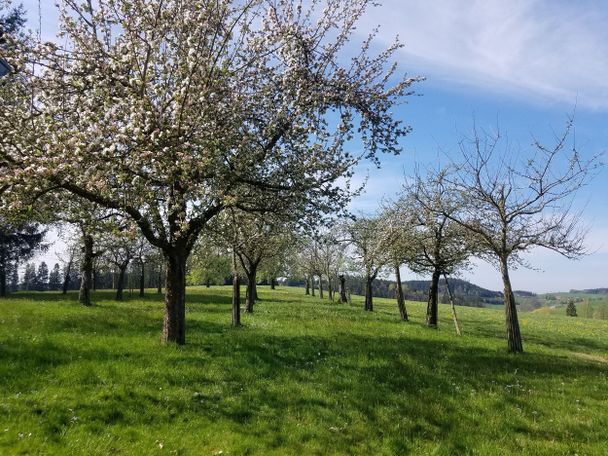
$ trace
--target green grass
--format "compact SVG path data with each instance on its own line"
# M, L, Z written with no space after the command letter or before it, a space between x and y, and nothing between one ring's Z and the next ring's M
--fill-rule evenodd
M608 455L608 322L529 313L520 315L526 354L508 355L505 349L503 312L489 309L458 308L464 333L459 339L454 333L447 306L440 307L440 328L434 331L423 326L424 304L407 303L412 322L398 322L396 305L392 301L377 299L374 313L365 313L359 300L348 306L303 296L303 289L261 289L255 315L243 315L244 328L230 328L229 288L189 289L186 347L163 346L159 341L163 307L157 295L116 304L110 292L97 292L93 308L80 307L72 294L67 299L55 294L19 294L0 302L0 454L81 455L127 454L157 455L315 455L340 454L359 455L511 455Z
M541 295L539 301L543 307L534 310L534 312L546 314L556 314L565 315L568 301L574 298L577 311L578 318L591 318L603 320L608 320L608 298L604 295L577 293L555 293L550 295L556 299L546 301L545 296ZM518 297L518 305L520 302L527 308L531 307L527 305L531 299Z

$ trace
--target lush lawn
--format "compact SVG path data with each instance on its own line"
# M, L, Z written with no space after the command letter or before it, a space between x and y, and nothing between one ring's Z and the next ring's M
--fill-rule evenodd
M341 305L304 297L302 290L281 288L274 292L262 289L255 315L243 315L244 328L230 328L229 288L190 289L186 347L162 346L159 341L162 305L157 297L114 303L109 292L96 294L96 306L82 309L71 295L67 301L54 294L20 294L0 302L0 454L83 455L109 454L266 455L353 454L357 455L430 454L439 455L480 454L608 455L608 321L529 313L521 315L526 354L514 356L505 352L502 311L467 308L459 309L465 335L458 339L454 334L447 307L441 307L440 330L424 328L422 303L407 303L413 321L400 323L394 302L377 300L375 313L364 313L359 303Z

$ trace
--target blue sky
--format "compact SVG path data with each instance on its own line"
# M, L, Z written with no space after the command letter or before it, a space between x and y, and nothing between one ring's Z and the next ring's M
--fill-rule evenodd
M387 43L397 34L406 45L401 54L401 66L411 75L424 75L428 79L416 87L421 97L413 97L398 112L414 129L402 142L404 150L402 156L385 160L381 171L370 168L367 193L352 205L355 210L372 211L383 196L391 196L416 163L424 167L457 152L457 142L463 133L470 131L474 120L478 127L493 128L497 126L525 151L533 135L550 144L553 133L562 131L568 116L575 114L576 147L585 158L608 150L608 26L608 3L587 1L569 2L549 0L502 1L438 0L423 1L401 0L383 0L383 5L367 15L364 22L381 25L380 39ZM608 287L608 197L608 173L605 169L590 185L577 194L575 204L585 208L584 220L589 229L587 244L592 254L577 261L569 261L554 253L538 250L532 252L526 257L537 270L519 269L512 274L513 287L537 292L558 291L576 288ZM501 289L500 275L491 266L478 262L475 268L464 276L479 285L493 289Z
M383 0L383 5L368 12L359 28L362 32L380 24L379 43L389 43L397 34L406 45L399 55L401 69L412 75L424 75L428 80L416 86L419 97L412 97L394 113L413 126L413 133L402 140L404 151L401 156L386 158L381 169L363 165L359 168L358 179L369 175L367 193L352 203L353 211L372 212L382 198L393 196L416 163L425 166L436 162L440 155L439 148L448 154L455 152L459 135L470 130L473 120L481 127L497 125L524 149L531 142L532 134L541 139L550 139L553 131L561 131L568 116L575 111L576 143L581 154L588 157L608 149L608 3L588 0L573 2L558 0ZM608 173L605 169L594 181L577 196L577 204L585 207L584 219L589 227L588 246L594 253L576 262L569 261L552 252L532 251L527 259L540 270L518 270L512 276L514 288L538 292L567 290L573 288L608 287L608 197ZM491 266L479 263L466 278L482 286L497 290L501 288L500 276ZM50 40L56 30L57 15L51 0L42 0L42 36ZM23 0L32 17L31 26L36 28L38 21L38 0Z

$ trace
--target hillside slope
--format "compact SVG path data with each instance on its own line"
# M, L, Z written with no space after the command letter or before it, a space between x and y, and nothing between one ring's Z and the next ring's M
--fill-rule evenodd
M95 294L95 306L86 309L76 304L76 297L45 293L19 294L0 303L0 454L141 455L291 455L359 454L388 455L526 454L543 455L605 455L608 418L605 410L608 387L608 324L603 321L567 318L557 315L522 314L521 323L526 353L515 356L506 354L503 313L492 309L458 308L464 335L455 337L447 306L440 306L440 329L432 331L423 325L425 305L408 302L411 322L400 322L394 301L375 299L376 312L364 312L358 296L348 306L303 296L303 290L281 287L273 292L262 286L254 315L243 315L244 328L230 328L230 289L226 287L188 290L186 347L162 346L159 342L163 306L157 295L115 303L109 291Z

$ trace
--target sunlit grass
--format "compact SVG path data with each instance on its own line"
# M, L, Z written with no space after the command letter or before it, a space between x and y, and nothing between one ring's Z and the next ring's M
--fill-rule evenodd
M604 455L608 453L608 322L529 313L520 315L526 354L507 355L502 311L458 307L464 335L456 338L447 307L442 305L439 331L424 328L424 304L408 303L411 322L400 323L395 302L377 299L374 313L365 313L358 298L349 306L304 296L301 289L278 288L275 292L260 287L261 299L252 315L243 315L244 328L230 328L230 289L189 289L186 347L163 346L160 342L162 303L157 295L115 303L110 292L97 292L93 308L80 307L72 294L66 299L56 294L20 294L0 302L0 454L86 455L119 454L262 454L363 454L367 455L420 454L449 455L463 454Z

